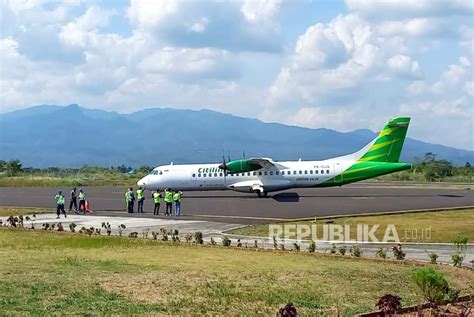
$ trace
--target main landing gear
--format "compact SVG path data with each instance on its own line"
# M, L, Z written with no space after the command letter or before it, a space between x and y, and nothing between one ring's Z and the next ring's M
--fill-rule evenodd
M263 198L263 197L267 197L268 193L269 192L259 190L255 190L256 194L257 192L258 197Z

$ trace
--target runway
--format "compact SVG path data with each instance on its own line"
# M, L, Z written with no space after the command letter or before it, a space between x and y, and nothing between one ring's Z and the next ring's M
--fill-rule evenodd
M407 188L404 183L387 185L368 183L361 183L340 187L309 189L296 189L283 192L270 193L268 198L259 198L253 194L245 194L229 191L185 192L182 201L183 219L203 220L241 224L271 222L294 219L337 215L351 215L356 214L419 209L470 206L474 206L474 190L468 189L473 184L467 184L465 189L447 189ZM92 208L97 215L117 216L148 217L152 214L152 200L150 191L146 191L145 214L126 214L125 209L124 195L125 187L83 187ZM66 188L43 187L23 188L4 187L0 189L0 206L17 206L51 208L55 208L54 194L61 188L66 195L66 211L69 203L68 197L70 189ZM164 210L164 204L161 205L161 214Z

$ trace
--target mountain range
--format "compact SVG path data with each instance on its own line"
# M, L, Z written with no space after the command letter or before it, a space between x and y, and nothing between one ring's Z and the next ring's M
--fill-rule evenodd
M340 132L326 128L312 129L273 123L267 123L254 119L240 117L208 110L184 110L165 108L147 109L129 114L123 114L92 109L86 109L74 104L65 107L45 105L37 106L0 115L0 160L20 159L24 166L39 167L78 167L84 165L115 166L123 164L133 166L149 165L154 166L171 162L177 163L197 163L220 162L223 157L237 159L253 156L271 157L275 160L318 160L354 152L362 147L376 137L377 133L365 129L348 132ZM474 160L474 152L407 138L402 152L401 161L412 162L428 152L436 153L438 158L449 160L458 166Z

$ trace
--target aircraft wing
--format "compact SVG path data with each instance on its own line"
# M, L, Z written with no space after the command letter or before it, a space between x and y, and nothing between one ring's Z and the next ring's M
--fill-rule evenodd
M258 165L262 167L263 168L270 168L276 165L275 164L270 158L250 158L246 161L250 164L254 165Z

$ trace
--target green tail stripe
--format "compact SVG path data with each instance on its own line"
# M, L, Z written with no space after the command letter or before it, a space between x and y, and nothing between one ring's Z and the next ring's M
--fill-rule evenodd
M409 117L397 117L387 122L370 148L358 161L359 162L375 161L376 162L398 162L406 135L410 119Z

